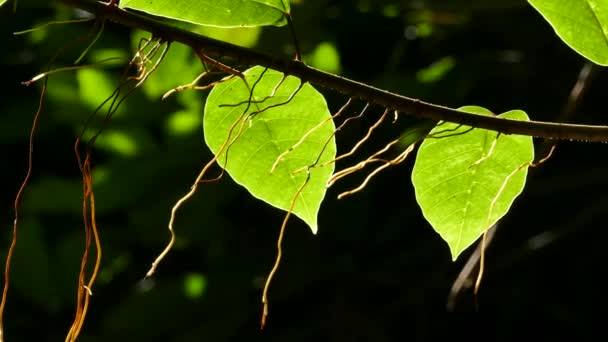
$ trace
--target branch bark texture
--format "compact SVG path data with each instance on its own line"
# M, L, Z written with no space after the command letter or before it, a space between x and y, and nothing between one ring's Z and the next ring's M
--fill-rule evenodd
M602 142L608 142L608 126L581 125L534 121L519 121L472 114L411 98L376 88L366 84L315 69L299 61L279 58L203 36L181 29L140 14L124 10L100 1L74 0L59 0L66 4L89 12L101 19L150 32L154 35L168 41L177 41L205 54L235 58L241 63L264 66L299 78L312 84L337 91L351 97L359 99L410 115L430 120L451 122L473 127L486 129L508 134L514 134L554 139Z

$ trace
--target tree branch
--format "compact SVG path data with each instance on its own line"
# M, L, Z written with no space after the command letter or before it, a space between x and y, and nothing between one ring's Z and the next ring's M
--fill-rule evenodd
M579 125L532 121L519 121L472 114L425 102L393 93L336 75L324 72L306 65L299 61L282 59L193 33L136 13L127 11L100 1L74 0L59 0L66 4L94 14L99 18L150 32L154 35L168 41L176 41L208 54L232 57L243 63L268 67L319 86L332 89L353 97L421 118L437 121L441 120L500 132L506 134L515 134L554 139L608 142L608 126Z

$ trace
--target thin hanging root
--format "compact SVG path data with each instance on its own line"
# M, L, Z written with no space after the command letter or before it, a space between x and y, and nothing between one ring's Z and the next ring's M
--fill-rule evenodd
M244 80L245 76L238 70L231 67L223 63L204 54L203 50L200 50L200 49L195 51L196 55L198 56L200 60L213 66L222 71L223 71L228 74L237 76L242 79Z
M272 280L279 267L282 256L282 242L287 223L292 213L295 206L296 201L300 196L303 190L308 183L310 179L310 172L308 172L305 180L301 186L297 190L292 199L288 210L286 214L282 223L277 241L277 255L273 266L266 280L262 295L263 311L261 319L261 328L262 330L265 326L269 311L268 306L268 298L267 294Z
M330 161L331 162L335 162L353 155L359 148L361 146L370 138L373 132L376 128L380 126L385 119L390 110L386 109L383 113L381 117L369 128L367 133L362 139L358 141L354 147L348 152L335 158L334 160ZM367 109L367 106L364 108Z
M195 78L193 81L187 84L178 86L166 92L161 98L161 100L166 100L167 98L175 93L180 92L187 90L206 90L211 88L215 85L221 82L221 81L212 82L204 86L199 86L197 85L200 80L206 76L212 74L213 72L206 70Z
M475 129L475 127L470 127L467 129L463 131L439 136L439 134L448 132L452 132L456 131L464 125L459 125L455 128L451 129L447 129L437 132L428 135L426 138L435 139L439 139L443 138L456 136L463 135Z
M478 160L469 166L469 168L471 168L477 166L483 162L491 157L497 144L498 139L500 135L500 133L497 133L496 138L493 140L489 150L487 154L484 155Z
M153 276L159 264L171 250L175 242L175 232L173 227L177 211L181 206L184 203L193 196L197 189L199 184L205 182L203 178L207 171L218 159L221 154L225 152L227 155L228 150L240 137L244 131L246 116L246 111L245 110L237 120L231 126L226 139L223 143L218 151L214 156L203 168L192 185L190 191L180 198L171 209L170 219L168 225L168 229L170 233L170 239L164 250L159 254L146 274L146 278ZM232 133L238 124L240 124L240 126L236 136L231 140ZM215 179L218 179L223 175L223 170L220 176Z
M35 27L30 29L14 32L13 31L13 35L21 35L26 34L40 30L41 30L49 26L56 25L87 22L91 21L96 20L95 16L90 18L78 19L62 21L51 21L41 25Z
M91 153L94 143L121 104L135 89L143 83L140 81L155 71L157 67L152 68L148 71L139 65L138 70L139 74L134 77L127 77L116 89L88 118L81 134L76 140L74 150L83 179L83 201L82 208L85 233L85 249L81 261L77 299L77 305L74 320L66 337L66 342L72 342L76 340L82 328L88 309L93 286L97 276L101 261L101 255L102 251L96 222L94 194L92 186ZM91 118L110 100L112 100L102 126L87 142L84 162L81 157L79 148L81 140ZM86 273L92 239L95 241L96 259L92 274L85 283ZM129 67L139 61L152 61L151 57L158 49L153 48L147 53L143 55L138 51L123 76L125 78ZM135 80L139 82L120 99L120 90L130 82ZM161 55L155 66L162 60Z
M303 143L305 140L307 138L313 133L328 122L333 120L340 116L343 112L350 104L352 102L352 98L349 98L345 104L332 116L324 120L317 125L312 128L303 135L296 144L293 145L287 150L277 157L271 168L270 174L272 174L282 159L288 154Z
M94 193L92 187L92 173L90 163L90 144L83 164L77 153L78 164L82 171L83 181L83 191L84 195L83 202L83 215L85 227L85 235L86 244L81 263L81 268L79 278L79 284L77 300L77 309L75 318L66 338L65 342L72 342L76 340L81 330L87 313L93 286L98 273L101 261L101 255L102 251L95 216L95 208ZM92 236L94 240L96 248L96 259L93 271L87 283L85 285L86 269ZM76 152L78 148L79 138L75 145Z
M282 106L287 104L291 102L299 92L301 90L305 83L300 80L298 87L295 90L288 98L288 99L283 102L270 105L259 110L252 112L247 116L251 118L270 109Z
M327 187L331 187L336 181L344 177L357 171L362 169L369 164L375 162L387 162L386 160L379 157L393 146L399 142L402 138L401 137L388 143L385 147L380 150L376 152L371 156L353 166L347 168L335 173L328 182Z
M352 120L360 119L366 111L370 105L368 101L364 107L359 114L353 117L349 117L336 128L332 134L327 139L325 143L326 147L331 140L332 136L333 137L342 129L346 126L346 124ZM296 174L304 171L308 168L319 167L323 167L332 163L335 163L337 159L333 159L328 161L321 164L316 163L313 165L307 167L303 167L292 172L292 174ZM318 160L320 158L320 154L319 156ZM326 148L324 147L323 151Z
M488 230L491 226L490 222L496 203L498 199L501 195L510 179L512 177L518 172L525 167L538 167L544 163L553 155L556 145L554 144L547 155L536 163L532 162L522 164L512 172L506 177L493 200L491 202L487 220L486 225L489 228L484 231L482 238L480 260L480 265L478 275L475 283L474 292L475 297L477 297L483 277L485 265L485 250L486 238Z
M98 62L90 64L77 66L60 67L46 72L41 73L26 81L23 81L22 84L28 86L46 77L56 73L67 71L79 70L81 69L92 68L108 62L123 59L119 57L112 57L110 58L104 59Z
M252 100L251 97L247 100L232 104L222 104L218 106L220 107L237 107L244 104L259 104L263 103L269 99L273 98L280 87L284 82L288 75L284 74L283 75L281 79L273 89L270 95L267 96L260 100ZM262 75L269 69L267 68L266 67L261 75Z
M347 196L357 192L365 188L365 187L371 179L371 178L384 169L401 163L405 160L409 154L413 151L415 144L412 144L407 147L407 149L398 156L392 160L384 162L384 164L377 168L368 175L362 184L358 187L352 190L344 192L338 195L338 199L341 199Z
M87 47L81 54L74 63L75 64L79 64L80 62L90 50L97 41L103 32L104 30L105 24L105 20L100 20L95 23L99 23L99 28L97 33L94 38Z
M7 253L4 272L4 284L0 306L0 342L4 342L4 330L3 323L4 311L6 304L10 280L10 267L17 240L17 230L19 215L19 207L22 196L31 176L33 168L33 151L34 139L41 112L46 94L47 83L46 80L43 84L37 110L34 116L29 136L29 144L27 167L26 175L15 197L14 206L13 234L10 246Z
M494 224L487 232L486 241L485 246L478 244L478 245L465 264L455 280L450 290L446 304L446 309L449 313L454 311L459 294L462 293L463 289L468 288L472 285L470 279L473 272L478 263L481 256L481 248L486 246L491 242L497 229L498 225Z
M170 42L167 42L159 41L155 47L153 48L154 52L153 52L155 55L156 51L156 46L161 46L164 42L164 47L160 57L159 57L155 63L149 71L143 74L143 75L139 81L135 86L135 88L137 88L142 85L149 76L157 69L160 64L164 59L168 51L170 46Z

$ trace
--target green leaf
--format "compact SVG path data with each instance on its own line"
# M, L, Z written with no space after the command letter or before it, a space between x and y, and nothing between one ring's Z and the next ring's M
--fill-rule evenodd
M7 0L0 0L0 7L5 4Z
M604 0L527 0L550 24L554 29L556 33L567 45L586 58L600 65L608 66L608 1Z
M305 56L306 63L314 67L330 73L340 73L341 69L341 65L339 52L333 44L328 42L321 42L309 56Z
M281 27L287 23L286 16L290 11L290 6L288 0L198 0L194 1L190 0L121 0L120 7L142 11L150 14L201 25L224 27L248 27L272 25Z
M443 138L427 138L420 146L412 175L416 198L426 219L448 244L454 260L488 228L506 214L514 200L522 191L524 187L528 168L526 164L532 162L534 157L532 137L513 135L499 135L495 132L482 129L476 129L451 123L442 123L434 128L430 133ZM516 120L529 120L525 112L518 110L513 110L498 116ZM476 114L493 115L486 108L467 106L459 109ZM493 151L489 153L494 142L496 142Z
M293 172L313 164L318 160L317 166L335 158L336 150L335 141L332 134L335 127L323 96L309 84L305 84L296 92L301 81L294 77L290 76L283 80L283 74L269 69L264 74L264 68L257 66L244 72L247 84L237 76L214 87L207 99L203 121L205 140L214 154L218 153L229 135L234 140L242 124L242 135L230 146L227 158L225 153L220 154L218 161L238 184L242 185L254 196L274 206L284 210L289 209L292 200L307 178L306 172ZM333 172L334 167L331 163L322 167L315 167L310 170L310 179L295 203L293 213L306 222L315 234L317 230L317 216L320 204L325 194L327 181ZM301 140L301 144L283 157L272 174L271 169L278 157ZM252 103L245 116L246 103L250 96L250 86L253 90ZM237 106L225 106L238 103L243 103ZM272 105L278 106L261 111ZM274 89L276 94L270 97ZM266 98L262 103L255 103ZM289 97L295 94L288 103Z

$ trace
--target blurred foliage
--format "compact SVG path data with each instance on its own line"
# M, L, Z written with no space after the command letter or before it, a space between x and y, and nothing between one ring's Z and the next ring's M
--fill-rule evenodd
M160 96L172 87L191 82L204 68L187 48L173 43L165 61L144 87L124 101L93 152L98 226L104 247L101 273L80 341L310 341L392 341L481 336L498 341L528 338L590 340L604 326L596 310L608 303L603 286L603 249L606 238L608 165L603 157L607 146L565 142L558 146L557 154L540 169L531 170L526 190L500 225L487 255L486 274L476 310L470 290L464 292L453 314L445 311L446 296L467 257L452 264L448 249L421 216L410 181L412 161L378 175L362 193L338 202L335 195L358 185L365 175L348 179L331 189L320 211L320 233L314 237L303 223L293 220L286 231L283 262L270 291L270 314L267 329L259 331L261 287L275 257L275 242L283 213L257 200L226 177L221 182L205 184L176 219L177 244L151 280L142 277L170 237L166 228L171 205L188 190L202 165L211 158L202 136L202 107L206 92L185 91L161 101ZM567 97L585 61L555 37L554 32L524 0L403 0L395 1L293 0L292 12L303 55L339 67L341 74L379 87L453 107L474 103L499 113L520 107L535 120L555 120L564 109ZM81 179L73 151L74 140L99 102L117 86L125 64L113 62L91 69L53 74L48 81L49 90L34 147L34 171L21 208L21 224L5 318L6 341L55 341L63 339L74 314L78 268L84 245L81 209ZM22 0L14 14L10 5L0 7L0 69L3 89L0 104L0 142L3 161L1 193L2 261L11 238L12 200L25 174L29 128L38 102L40 84L24 88L20 83L46 70L72 64L92 39L93 23L54 25L29 35L15 36L11 33L55 20L86 17L85 13L43 0ZM83 64L113 56L130 59L141 33L109 23ZM569 122L606 124L605 107L606 71L598 70ZM250 35L232 34L230 40L278 56L293 57L294 48L288 29L269 27ZM339 151L347 151L377 118L382 109L372 107L367 116L346 128L337 138ZM384 127L359 154L364 157L400 134L411 120L402 114L399 126ZM346 100L342 94L324 91L331 109L335 112ZM90 123L91 133L103 126L103 109ZM431 78L418 76L448 60ZM364 104L356 103L346 115L355 115ZM357 162L356 158L337 164L339 169Z

